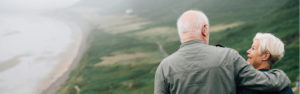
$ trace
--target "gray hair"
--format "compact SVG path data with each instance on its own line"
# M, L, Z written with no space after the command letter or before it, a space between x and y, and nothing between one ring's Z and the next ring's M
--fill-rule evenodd
M257 33L253 40L254 42L254 40L258 40L260 42L259 45L258 52L260 56L261 54L266 52L270 52L270 56L269 60L271 64L274 64L280 60L284 55L284 44L280 39L269 33Z
M206 24L209 25L209 22L207 16L201 11L194 10L190 10L185 12L178 18L177 23L177 27L179 36L181 37L181 35L184 31L185 32L191 31L197 28L198 27L200 27L200 29L196 31L200 34L202 29L202 25ZM196 16L195 15L196 19L197 20L189 21L183 20L183 15L187 14L188 13L194 13Z

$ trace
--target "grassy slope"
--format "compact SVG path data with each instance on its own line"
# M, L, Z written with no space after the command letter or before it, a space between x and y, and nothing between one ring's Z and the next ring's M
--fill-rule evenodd
M146 38L142 38L134 37L135 32L140 32L147 29L163 25L168 26L174 26L175 17L170 17L172 18L162 21L157 21L153 24L148 25L141 29L137 30L133 30L133 32L125 34L113 34L102 32L104 30L96 30L91 33L91 39L90 48L84 55L80 63L72 72L67 82L57 93L62 94L73 94L76 92L73 86L77 85L81 90L81 94L131 94L136 94L140 93L145 94L153 94L153 87L154 75L156 68L163 57L160 53L156 44L155 41L161 41L164 47L170 53L175 52L180 45L178 41L168 41L163 38L155 38L158 40L149 40ZM236 28L232 28L228 29L223 32L212 33L211 38L211 44L220 43L224 45L238 50L241 55L246 55L245 51L250 47L252 39L256 32L270 32L281 38L286 43L286 56L277 64L272 67L283 69L293 81L299 72L298 69L299 63L299 33L298 35L299 17L298 0L290 0L287 4L275 11L266 13L262 16L249 18L256 20L252 21L249 21L245 24ZM131 53L138 52L142 52L150 54L150 57L145 57L132 60L125 62L132 62L130 63L106 66L94 66L102 61L101 57L114 55L115 52ZM141 14L140 16L152 19L158 15L165 15L164 12L160 12L154 15L147 16L146 13ZM196 0L187 3L181 2L185 4L192 4L196 2ZM223 17L219 16L212 18L220 19ZM235 21L232 17L227 21ZM221 15L231 15L236 13L224 14ZM169 4L173 6L178 6L178 4ZM223 21L217 21L216 19L215 23L220 23ZM238 18L236 19L243 20L242 18ZM146 3L154 3L150 1ZM246 4L250 2L242 2ZM246 12L242 12L240 16ZM229 16L222 16L225 18Z
M253 0L249 1L229 0L191 0L187 1L179 0L171 0L174 2L170 2L169 0L155 0L158 2L144 2L147 4L136 4L136 6L140 8L137 9L139 15L140 15L149 19L158 21L159 23L166 24L172 24L176 23L176 20L180 14L187 10L192 9L201 10L205 12L209 18L210 20L210 24L213 25L223 23L230 23L236 21L248 21L257 17L259 17L256 15L266 15L266 12L268 12L276 7L280 6L286 1L272 0L273 1L265 0ZM150 5L155 5L155 7L154 7ZM152 11L154 10L160 10L158 11ZM276 2L277 3L272 3L272 2ZM142 8L139 7L142 6Z
M176 20L179 15L185 11L191 9L201 10L205 12L210 19L211 26L212 25L223 23L231 23L235 21L249 21L255 18L267 15L271 11L269 10L275 9L282 5L287 0L191 0L187 1L181 0L113 0L115 1L107 0L85 0L80 2L78 6L85 6L99 8L101 9L101 13L107 13L105 14L114 13L124 13L126 9L132 9L135 14L148 19L156 22L155 25L160 25L175 26ZM107 9L109 11L103 11Z
M67 83L58 93L63 94L76 93L74 87L75 85L79 86L81 90L81 94L99 94L97 93L105 94L109 93L120 94L126 94L130 92L149 92L153 89L153 85L148 85L149 83L153 83L153 77L156 67L159 63L162 58L161 54L152 54L155 56L151 57L142 58L130 61L128 62L140 62L138 63L134 63L118 65L106 66L94 66L102 61L100 57L112 55L113 52L123 52L130 53L134 52L139 51L147 53L153 53L153 51L157 50L157 46L153 43L146 43L132 38L126 37L119 35L114 35L107 33L99 31L94 31L96 32L92 32L91 37L95 38L91 44L91 48L86 52L77 68L72 71L71 76ZM132 86L129 85L132 84Z

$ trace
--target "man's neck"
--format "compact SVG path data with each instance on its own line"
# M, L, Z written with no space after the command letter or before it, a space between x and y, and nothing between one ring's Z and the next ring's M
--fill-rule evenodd
M194 38L188 37L190 38L186 38L182 39L182 43L183 43L193 40L203 40L200 38Z
M181 44L182 43L193 40L203 40L201 41L205 42L203 38L199 36L189 35L191 34L185 34L187 35L183 35L181 40Z

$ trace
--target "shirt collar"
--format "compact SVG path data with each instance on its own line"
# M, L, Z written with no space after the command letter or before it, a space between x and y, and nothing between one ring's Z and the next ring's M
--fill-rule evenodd
M259 71L269 71L269 69L259 69Z
M196 40L192 40L182 43L180 47L181 48L187 45L189 45L199 43L203 44L205 43L201 40L197 39Z

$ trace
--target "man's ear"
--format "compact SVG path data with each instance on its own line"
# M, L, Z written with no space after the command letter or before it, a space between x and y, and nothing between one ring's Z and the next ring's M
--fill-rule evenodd
M262 59L263 60L269 60L271 55L270 56L270 52L267 52L263 54Z
M201 36L208 37L208 32L207 27L208 29L207 24L204 24L202 27L201 34L203 35Z

